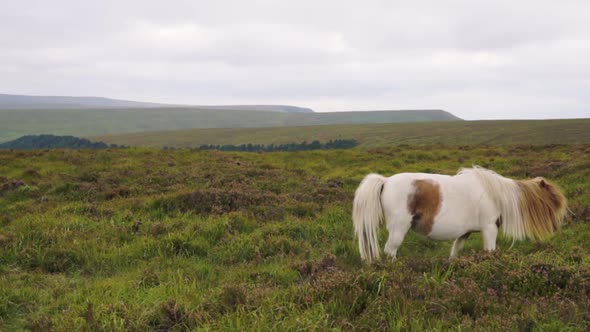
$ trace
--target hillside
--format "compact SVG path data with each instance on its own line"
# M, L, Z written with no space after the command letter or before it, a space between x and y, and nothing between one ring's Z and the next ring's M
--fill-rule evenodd
M250 153L142 149L2 151L0 155L0 331L296 331L587 331L590 327L590 163L590 144L537 146L401 146L333 151ZM410 232L399 249L398 260L368 266L361 262L352 230L351 203L355 188L369 171L389 175L404 171L455 173L459 167L480 164L512 178L546 176L564 189L571 211L564 226L553 239L542 242L499 240L497 253L482 253L481 235L471 235L456 261L448 261L451 242L435 242ZM381 232L381 249L387 235Z
M122 100L100 97L82 97L60 96L38 96L22 95L0 94L0 109L73 109L96 108L139 108L158 107L167 106L163 104Z
M160 132L152 132L92 137L93 140L126 145L160 147L164 146L177 147L195 147L205 144L279 144L317 140L324 142L333 139L355 139L363 146L379 146L397 144L425 145L430 144L467 144L471 145L490 144L551 144L590 143L590 119L569 119L565 120L521 120L418 123L376 124L316 126L300 127L259 128L203 129Z
M455 121L459 119L447 112L438 110L410 111L341 112L333 113L294 113L261 111L205 110L195 108L185 108L170 107L166 108L118 109L42 109L0 110L0 142L6 141L30 134L46 134L84 136L89 136L124 133L201 128L267 127L320 125L335 124L377 123L432 121Z
M31 109L74 109L105 108L109 109L130 108L150 108L173 107L189 107L197 109L210 110L258 111L284 112L291 113L310 113L314 111L312 109L285 105L220 105L222 106L179 105L145 102L132 101L100 97L83 97L61 96L40 96L20 95L0 94L0 110Z
M208 110L240 111L262 111L273 112L296 113L314 113L313 109L307 108L294 106L284 105L200 105L198 106L190 106L197 109Z

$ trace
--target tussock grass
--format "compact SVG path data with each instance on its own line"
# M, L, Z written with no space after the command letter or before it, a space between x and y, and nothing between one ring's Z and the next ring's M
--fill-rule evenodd
M255 154L189 150L162 151L147 149L91 151L61 150L0 153L0 330L96 330L100 331L193 330L462 330L504 330L573 331L590 329L590 223L584 211L590 206L590 145L443 146L358 148L344 151L320 151ZM455 173L459 167L478 164L514 178L545 176L563 187L572 211L562 231L549 241L514 243L501 238L497 253L481 253L481 237L471 236L457 261L447 260L450 243L431 241L410 233L399 251L399 260L367 266L361 263L353 236L350 212L353 193L365 173L378 172L387 175L403 171ZM380 233L382 245L387 233Z

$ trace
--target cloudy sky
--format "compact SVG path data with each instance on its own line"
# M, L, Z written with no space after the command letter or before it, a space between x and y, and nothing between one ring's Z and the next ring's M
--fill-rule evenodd
M0 93L51 95L100 96L145 101L194 104L287 104L310 107L319 112L361 110L431 108L444 109L467 119L590 117L590 1L549 1L537 0L505 1L380 1L308 0L286 1L246 1L208 0L176 1L117 0L87 1L77 0L27 1L0 0Z

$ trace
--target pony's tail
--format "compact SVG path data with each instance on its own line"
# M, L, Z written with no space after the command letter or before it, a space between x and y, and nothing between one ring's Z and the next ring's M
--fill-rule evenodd
M359 242L359 250L362 259L370 263L375 259L379 259L380 255L378 239L378 227L380 222L383 218L383 212L381 202L381 194L386 178L377 174L370 174L365 177L356 191L353 203L353 213L352 215L355 233Z

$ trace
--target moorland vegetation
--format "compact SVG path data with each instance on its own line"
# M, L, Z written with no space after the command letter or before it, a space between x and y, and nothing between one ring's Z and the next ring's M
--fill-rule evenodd
M401 145L371 148L258 153L134 148L127 149L0 151L0 330L72 331L221 330L462 330L581 331L590 329L590 144L545 145L430 145L420 146ZM515 242L500 239L496 253L481 252L481 238L472 235L457 261L448 261L450 243L432 241L410 233L398 253L398 261L368 265L361 263L351 221L351 201L358 183L369 171L388 175L405 171L454 174L460 166L480 165L517 179L544 176L560 185L569 201L570 212L562 231L546 242Z

